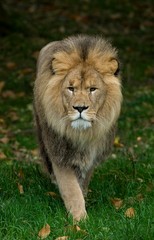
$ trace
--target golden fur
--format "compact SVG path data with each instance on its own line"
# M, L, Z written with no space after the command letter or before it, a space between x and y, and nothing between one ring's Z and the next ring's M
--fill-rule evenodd
M41 142L43 142L43 150L47 155L55 176L67 210L70 211L75 219L79 220L86 215L84 199L82 193L86 191L92 173L94 168L97 164L97 158L103 159L108 153L108 149L112 143L112 138L110 142L110 132L112 132L120 112L122 99L120 78L117 72L119 65L117 58L117 52L108 42L101 38L84 36L71 37L64 40L51 43L46 46L41 50L38 62L37 78L35 82L34 95L35 115L37 115L37 122L38 131L41 131ZM70 161L66 160L63 153L62 157L56 153L54 155L54 150L49 141L54 145L53 132L62 144L63 151L67 152L66 142L72 146L74 156ZM79 169L80 174L74 170L77 165ZM84 151L84 160L81 155ZM77 198L79 202L77 205Z

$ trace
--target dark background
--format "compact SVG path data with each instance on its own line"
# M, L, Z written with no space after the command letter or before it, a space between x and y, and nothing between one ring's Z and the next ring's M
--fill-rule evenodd
M47 43L54 40L61 39L67 36L80 33L95 34L100 34L107 38L111 39L113 43L119 50L123 73L123 85L127 84L128 86L144 84L145 85L151 85L153 80L154 72L154 37L153 33L154 27L154 4L152 0L144 1L136 1L120 0L116 1L112 0L99 1L83 0L76 1L72 0L54 1L44 0L46 1L33 0L29 1L11 0L6 0L5 2L0 4L0 30L2 38L1 43L1 63L16 62L18 68L31 68L35 70L35 57L37 56L37 52ZM2 67L0 70L3 71Z

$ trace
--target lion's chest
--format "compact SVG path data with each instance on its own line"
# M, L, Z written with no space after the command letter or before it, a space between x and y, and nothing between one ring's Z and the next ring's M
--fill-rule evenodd
M77 166L82 170L87 171L93 166L95 161L97 157L97 154L96 149L93 148L89 149L91 148L87 149L84 151L79 152L75 155L73 160L72 163L72 164Z

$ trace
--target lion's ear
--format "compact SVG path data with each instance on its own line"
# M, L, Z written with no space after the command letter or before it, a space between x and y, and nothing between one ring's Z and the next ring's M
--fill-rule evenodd
M108 73L113 75L117 76L119 72L119 63L117 59L116 58L106 57L102 56L102 57L97 59L97 62L95 57L94 63L93 63L98 71L102 74Z
M54 54L51 62L51 68L53 73L54 71L54 74L65 74L72 68L78 65L76 64L79 64L80 60L80 58L76 52L74 53L75 52L70 53L63 51L59 51Z
M69 57L67 53L63 52L58 52L55 54L54 55L51 62L51 67L52 73L57 74L63 74L71 68L72 64Z
M115 75L116 76L117 76L120 70L119 67L119 63L117 59L114 58L110 60L109 63L109 67L108 65L109 69L109 72Z
M117 59L113 58L112 58L110 59L109 59L105 61L104 62L102 65L102 73L109 73L114 75L117 76L119 72L119 63Z

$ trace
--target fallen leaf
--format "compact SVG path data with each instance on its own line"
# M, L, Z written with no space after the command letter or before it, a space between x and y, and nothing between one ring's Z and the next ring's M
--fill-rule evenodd
M135 209L131 207L127 209L125 213L125 216L129 218L133 218L135 215Z
M33 72L33 69L31 68L24 68L26 69L22 69L20 73L23 75L25 75Z
M123 147L124 145L120 142L120 138L117 136L116 138L115 136L114 142L114 146L117 147Z
M9 138L5 136L2 138L0 138L0 142L6 144L9 142Z
M47 195L53 197L59 197L58 194L57 194L54 192L47 192Z
M4 119L0 118L0 124L4 124L5 123Z
M30 151L33 156L38 156L38 149L34 149Z
M68 238L68 236L61 236L63 237L59 237L54 240L67 240Z
M38 236L42 239L43 239L47 238L51 231L50 229L50 225L48 224L47 224L39 231Z
M6 159L7 158L6 155L2 152L0 152L0 159Z
M18 187L20 194L24 194L23 185L22 185L18 183Z
M142 137L138 136L140 137L137 137L137 141L140 142L142 141Z
M112 198L111 201L113 205L117 210L122 207L123 204L123 200L119 198Z
M17 174L18 178L23 179L24 179L24 174L22 169L21 168Z
M87 232L86 231L81 229L78 225L74 225L72 226L68 226L65 228L71 231L78 232L85 234L87 234Z
M143 201L144 197L142 193L138 193L140 194L137 194L136 198L139 202Z
M0 83L0 94L2 90L5 85L5 83L6 82L2 81Z
M9 117L12 121L16 121L19 120L19 117L15 111L11 111L8 115Z
M3 92L2 95L3 98L8 98L15 99L16 98L16 94L12 91L11 90L7 90Z
M6 63L6 67L10 70L15 69L17 65L15 62L10 62L12 61Z

